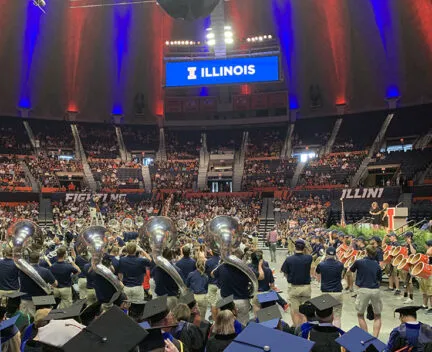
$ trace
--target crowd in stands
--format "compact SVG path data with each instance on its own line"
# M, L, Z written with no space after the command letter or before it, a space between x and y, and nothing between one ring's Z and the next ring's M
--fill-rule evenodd
M0 206L0 229L6 229L14 222L19 219L28 219L37 223L39 214L39 202L27 202L23 204L5 203Z
M24 187L27 185L24 171L21 166L19 160L15 157L0 157L0 189L6 187Z
M72 173L81 173L83 170L82 164L80 161L72 160L60 160L57 155L52 154L40 153L36 158L30 158L26 161L30 171L33 175L40 183L42 187L59 187L60 184L57 173L59 172Z
M194 160L192 161L176 161L156 162L154 166L151 169L152 184L154 189L171 189L184 190L193 188L198 176L198 172L199 160Z
M285 137L285 128L278 129L266 129L254 130L249 132L249 142L247 150L247 155L250 157L279 157L284 143Z
M110 158L114 159L118 157L119 153L119 148L116 133L114 127L111 125L84 124L79 126L79 132L80 136L84 149L89 157L98 158Z
M121 222L127 217L134 219L138 216L142 216L145 220L151 216L158 215L162 207L162 200L157 200L149 199L136 202L131 202L125 199L119 199L121 200L100 203L100 211L107 226L110 219L115 219ZM58 202L53 202L53 212L54 224L60 224L61 221L68 218L73 225L77 219L89 219L89 205L87 201L72 202L60 201Z
M157 126L122 126L122 133L125 145L128 149L132 151L137 150L157 150L159 143L159 132Z
M94 176L95 180L100 182L103 188L117 189L118 188L131 188L138 189L140 181L142 181L142 175L141 166L134 162L122 162L119 158L114 160L93 160L88 163Z
M273 211L280 235L280 242L281 246L285 247L289 244L288 239L293 236L301 229L302 229L304 233L306 228L325 228L327 220L330 203L317 196L314 197L310 196L307 198L298 198L294 196L290 196L289 199L276 199L273 203Z
M364 153L335 153L333 154L329 154L320 158L313 159L308 162L299 181L299 185L306 186L328 185L343 184L348 184L351 176L355 173L365 156Z
M175 132L171 131L167 131L166 137L167 153L168 160L182 160L195 159L199 154L201 143L201 137L199 133L195 132L179 131Z
M30 122L30 125L34 134L37 146L43 150L50 149L62 149L66 148L73 149L74 147L74 141L70 125L62 121L50 121L45 123L34 123Z
M243 181L243 189L252 189L256 187L284 187L289 186L297 164L297 159L293 158L280 160L260 160L250 159L246 160Z
M0 128L0 154L19 154L24 155L31 154L33 149L30 142L21 120L17 119L10 119L2 118Z
M375 165L386 165L399 164L401 173L406 177L410 179L418 172L427 170L426 169L432 161L432 148L427 148L423 150L394 151L387 153L378 153L375 158L375 161L370 164Z
M170 208L169 215L172 218L176 220L182 219L189 221L198 218L203 219L205 223L218 215L227 215L239 218L243 223L247 223L250 225L257 225L259 221L259 216L261 211L262 199L231 197L227 197L225 198L200 198L182 199L180 198L174 201Z

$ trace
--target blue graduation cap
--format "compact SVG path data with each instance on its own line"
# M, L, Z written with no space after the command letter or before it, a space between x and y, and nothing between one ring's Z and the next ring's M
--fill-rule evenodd
M275 304L278 299L278 297L277 293L273 291L268 291L270 292L262 293L257 295L257 299L263 309L271 305Z
M11 331L17 320L19 316L20 315L16 315L16 316L1 322L0 325L0 352L2 351L1 343L2 341L6 341L10 334L11 335L13 336L13 332Z
M356 326L337 339L335 341L347 350L351 352L363 352L367 350L377 350L375 351L381 352L385 351L388 346L384 343L360 328Z
M278 352L286 352L289 345L289 349L298 352L310 352L315 343L311 341L277 330L266 327L260 324L250 323L233 341L225 350L225 352L261 352L265 351Z
M150 324L146 321L145 321L141 323L139 323L139 326L143 328L144 329L149 329L151 328Z

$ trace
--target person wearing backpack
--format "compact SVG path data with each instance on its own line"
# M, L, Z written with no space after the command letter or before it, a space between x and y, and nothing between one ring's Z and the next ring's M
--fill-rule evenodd
M421 309L421 306L408 306L396 309L395 312L400 314L401 325L392 330L387 346L387 350L391 352L406 349L412 352L428 352L432 351L432 327L417 320L417 310Z

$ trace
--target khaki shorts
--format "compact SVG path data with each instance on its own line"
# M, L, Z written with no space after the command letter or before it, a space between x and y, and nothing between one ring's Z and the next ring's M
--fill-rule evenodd
M124 292L130 301L136 301L136 302L140 301L144 301L144 290L142 286L126 287L126 285L124 288Z
M70 287L65 287L63 288L54 288L53 293L55 298L57 298L61 300L57 308L60 309L65 309L71 306L73 303L72 288Z
M420 290L422 293L423 294L428 296L432 296L432 276L431 276L427 279L423 279L425 278L418 279L419 281L420 286Z
M311 298L311 285L293 285L289 284L288 289L288 301L290 304L292 310L297 311L299 310L299 306L304 303Z
M365 312L369 303L371 303L375 314L381 314L383 306L380 290L379 288L375 289L363 288L358 289L357 297L355 303L356 310L358 313L363 315Z
M330 295L337 300L340 304L340 305L333 307L333 313L335 317L339 317L340 318L342 314L343 300L343 293L341 292L322 292L322 294L328 294Z
M219 296L218 289L217 285L211 284L209 284L208 287L208 291L207 295L208 305L209 303L211 307L216 307L217 301L219 300Z

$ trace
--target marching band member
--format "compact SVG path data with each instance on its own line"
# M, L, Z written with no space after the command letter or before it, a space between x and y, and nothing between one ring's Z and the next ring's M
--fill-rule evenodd
M73 301L72 294L72 275L80 274L81 272L80 268L77 266L73 260L67 260L66 256L67 252L65 247L60 247L57 251L57 260L49 269L54 276L58 284L54 289L54 297L61 299L59 306L59 309L63 309L67 308L72 305Z
M210 250L211 257L206 260L205 265L205 272L209 279L208 292L207 297L211 310L211 317L213 321L216 319L217 311L216 305L218 298L218 294L219 288L218 279L211 275L212 271L216 269L219 264L220 260L220 256L216 249Z
M321 286L321 291L323 294L326 293L330 295L341 304L333 308L333 324L337 327L341 328L341 320L343 300L342 285L341 283L342 279L342 273L344 269L344 265L337 260L336 253L336 249L333 247L328 247L326 250L325 260L318 264L316 268L316 273L320 276Z
M300 325L304 321L304 316L299 313L299 306L309 299L311 298L311 288L310 281L311 283L310 270L313 256L304 254L305 246L305 241L301 240L295 240L295 254L286 258L281 268L281 272L283 272L287 279L289 286L288 301L290 305L290 311L294 326Z
M427 309L426 314L431 315L432 315L432 275L428 278L421 278L419 279L420 289L423 299L423 304L422 308ZM427 249L426 254L429 258L429 264L432 265L432 240L427 240L426 243ZM430 304L429 309L428 308L428 303Z
M393 267L392 263L388 264L389 286L388 290L390 291L394 291L394 295L400 295L401 292L399 288L400 286L398 272L397 268ZM383 243L383 248L386 244L386 239L389 238L389 245L393 247L396 247L400 245L397 241L397 237L395 233L394 232L390 232L390 234L384 236Z
M405 299L404 304L411 304L413 301L413 286L412 282L413 278L409 272L404 272L405 278L405 284L406 286L405 291L403 296ZM412 254L416 254L417 250L417 246L416 245L413 241L413 234L410 230L404 234L406 241L405 247L409 248L408 249L408 256Z

